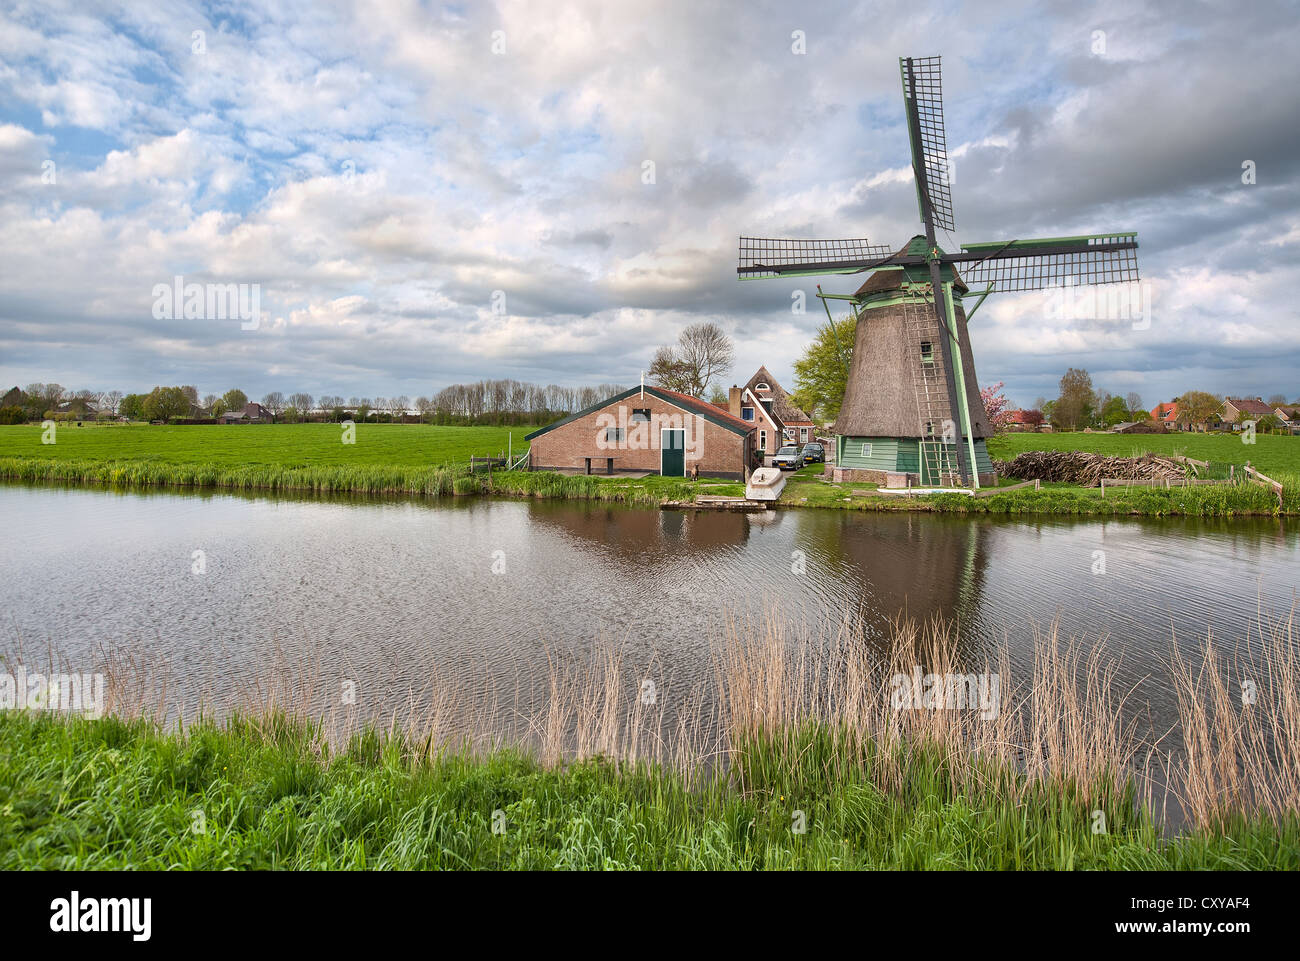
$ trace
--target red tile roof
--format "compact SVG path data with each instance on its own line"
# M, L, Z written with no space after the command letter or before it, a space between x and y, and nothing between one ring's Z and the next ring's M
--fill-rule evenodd
M719 409L716 405L693 396L659 387L654 387L655 391L672 398L674 402L697 413L722 418L735 425L750 430L756 427L754 423L731 415L727 409Z

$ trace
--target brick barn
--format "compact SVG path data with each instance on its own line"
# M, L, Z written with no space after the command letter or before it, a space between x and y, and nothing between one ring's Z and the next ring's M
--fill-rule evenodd
M630 389L525 436L530 443L529 468L535 470L577 470L592 473L645 472L682 477L695 472L702 476L743 480L753 464L756 426L703 400L659 387L649 385Z

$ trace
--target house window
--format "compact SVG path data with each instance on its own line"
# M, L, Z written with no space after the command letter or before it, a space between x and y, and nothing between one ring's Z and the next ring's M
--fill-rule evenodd
M650 422L650 409L633 409L631 417L631 423L646 422Z
M769 413L772 411L773 403L772 399L760 399L763 406Z
M921 361L924 366L934 366L933 344L929 341L921 341Z
M790 428L783 428L783 435L786 440L794 440L795 437L794 430Z
M742 407L741 415L743 420L748 421L754 421L754 411L753 407L745 406L747 407Z
M869 458L872 453L872 443L862 443L860 455L864 458Z
M759 448L765 452L767 449L767 430L759 430Z
M809 434L809 429L805 427L800 429L800 440L806 442L808 438Z
M620 428L606 428L605 439L607 443L622 443L624 440L624 429Z
M755 386L755 390L765 392L770 391L770 387L766 382L760 383Z

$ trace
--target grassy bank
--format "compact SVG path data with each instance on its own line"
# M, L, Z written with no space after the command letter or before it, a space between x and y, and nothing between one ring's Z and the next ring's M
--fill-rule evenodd
M629 869L1277 869L1300 869L1300 833L1258 820L1169 840L1118 796L1103 808L1107 833L1095 833L1092 804L1069 789L1043 789L1026 804L1015 803L993 782L984 790L952 798L946 788L953 774L936 751L912 762L906 783L889 792L866 780L828 774L822 759L837 746L828 729L809 727L781 742L754 743L735 780L692 786L678 772L651 764L620 765L595 757L559 769L520 752L426 754L418 743L368 732L335 753L311 726L275 717L196 726L185 737L163 733L146 721L61 721L10 714L0 717L0 869Z
M503 744L503 732L463 726L475 695L462 686L435 691L428 712L371 724L326 714L303 720L304 687L277 670L257 702L165 731L123 662L106 663L109 715L102 720L0 711L0 868L511 868L1300 869L1300 663L1290 620L1262 626L1249 664L1206 644L1179 650L1170 668L1179 706L1177 730L1138 737L1133 723L1147 682L1120 681L1119 662L1099 644L1086 646L1034 631L1032 667L1012 672L1005 645L974 662L951 625L898 623L883 651L849 621L830 637L796 634L775 614L755 623L733 623L715 653L711 699L673 691L686 710L665 723L665 696L649 706L640 695L645 674L607 652L552 668L549 699L523 726L529 735ZM911 677L918 665L937 678L972 672L999 679L990 699L965 704L943 695L930 707L897 701L898 679ZM1238 696L1243 676L1254 684L1249 705ZM1182 814L1173 831L1164 819L1172 803ZM698 723L716 709L717 733Z
M41 445L39 426L0 427L0 477L12 480L128 487L167 486L255 491L439 497L453 495L487 494L611 502L642 506L691 501L697 495L743 495L743 484L655 477L633 479L518 472L469 475L470 454L491 455L507 447L507 428L359 425L355 444L342 444L337 424L198 427L60 427L56 444ZM1001 436L989 442L995 457L1009 457L1022 450L1057 447L1128 456L1149 451L1244 463L1243 451L1285 487L1281 503L1269 489L1251 484L1164 489L1100 489L1048 484L1041 490L1016 489L978 498L955 495L912 497L880 494L871 484L829 482L817 464L789 476L781 507L986 514L1127 515L1219 517L1300 513L1300 475L1287 467L1300 457L1300 438L1260 436L1253 448L1232 437L1197 435L1022 434Z

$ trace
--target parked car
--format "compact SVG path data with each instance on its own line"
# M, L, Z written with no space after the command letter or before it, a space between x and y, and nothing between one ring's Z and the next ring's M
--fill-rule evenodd
M809 443L804 445L800 454L799 463L801 467L809 464L818 463L825 463L825 452L821 443Z
M781 447L772 459L772 466L782 470L796 470L800 465L800 452L797 446L790 445Z

